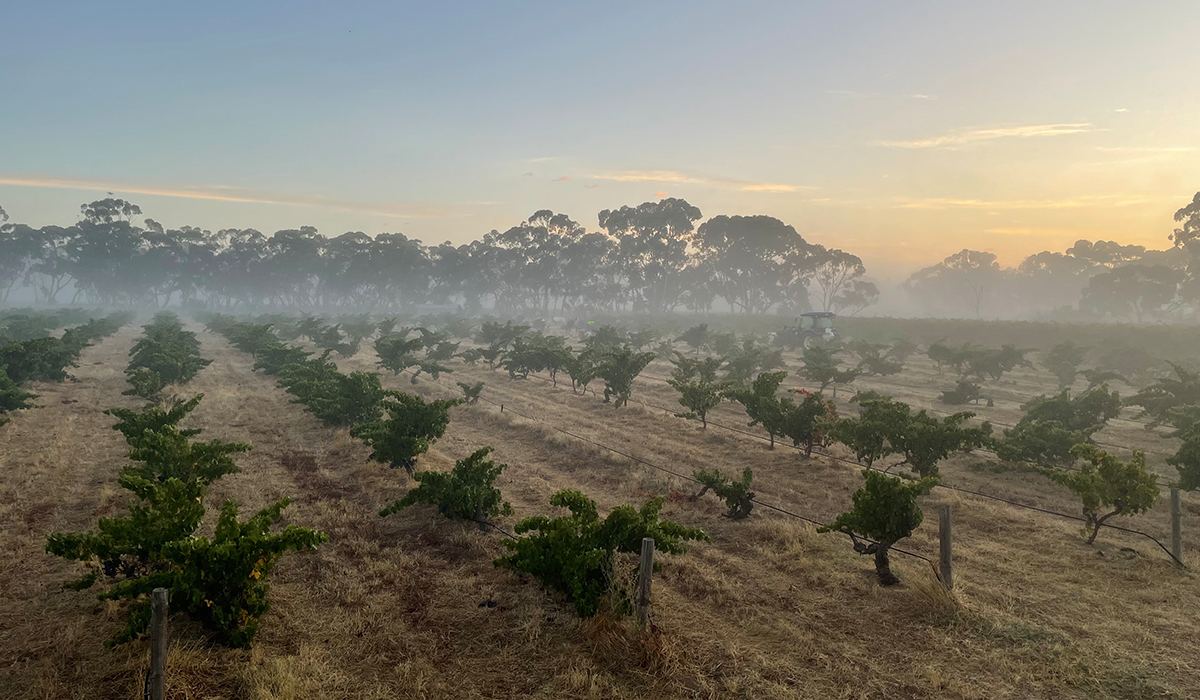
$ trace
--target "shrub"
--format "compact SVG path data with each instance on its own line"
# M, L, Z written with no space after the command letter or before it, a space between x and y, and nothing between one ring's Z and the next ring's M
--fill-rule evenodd
M1075 444L1090 442L1093 434L1103 428L1107 421L1119 414L1121 403L1119 395L1102 387L1072 398L1068 389L1053 397L1038 397L1021 406L1026 412L1014 427L1004 431L1004 437L997 445L997 454L1007 462L1031 462L1044 467L1063 467L1075 462L1075 457L1071 451Z
M143 327L143 336L130 351L131 360L125 372L133 388L130 392L148 398L155 396L164 386L188 382L202 369L212 362L200 357L200 344L194 333L184 330L175 314L163 313L155 316L153 322Z
M564 370L571 379L573 394L578 390L586 392L587 385L598 376L599 364L596 353L586 348L571 356L569 355L564 358Z
M783 435L791 438L795 447L805 446L805 457L810 457L813 447L818 444L823 444L829 425L837 419L837 411L834 402L823 398L820 394L800 390L798 391L804 398L797 404L791 398L785 397L779 399L782 416L781 430Z
M1091 348L1077 345L1073 340L1067 340L1053 346L1047 353L1043 361L1044 366L1058 378L1060 388L1067 388L1074 384L1079 368Z
M917 497L926 493L938 483L937 478L924 478L919 481L907 483L900 479L869 469L863 471L866 484L852 495L853 509L838 516L833 522L819 528L819 532L842 531L852 538L855 550L860 554L873 555L877 574L881 584L887 586L900 582L891 570L888 552L897 542L910 536L923 521L923 514L917 503ZM859 537L875 540L869 543L859 541Z
M512 506L504 500L500 491L493 485L495 480L508 466L484 459L492 451L492 447L483 447L466 458L457 461L449 473L428 471L415 473L414 478L419 484L400 499L380 511L380 516L387 516L415 504L435 505L440 513L451 519L469 520L484 523L489 519L502 515L512 515Z
M798 373L807 380L819 384L819 392L823 393L826 388L833 386L836 398L836 385L852 383L860 374L860 370L841 370L835 357L837 349L815 345L804 350L803 357L804 365Z
M967 380L962 380L957 383L954 389L943 391L940 397L941 402L951 405L962 405L969 402L977 403L982 397L982 389L979 385Z
M742 519L750 515L753 508L753 499L755 495L750 489L753 476L751 468L745 468L740 481L735 481L718 470L702 470L694 471L693 475L704 487L695 495L695 499L702 497L707 491L712 490L717 497L724 500L729 510L728 516L733 519Z
M1193 429L1182 434L1183 442L1175 454L1167 457L1167 463L1175 468L1179 474L1179 479L1175 486L1184 490L1193 491L1200 488L1200 429Z
M626 347L608 353L601 358L595 374L605 382L604 400L607 404L612 398L616 408L626 405L632 393L634 378L656 357L652 352L636 353L630 348Z
M311 413L327 425L336 426L351 425L374 420L380 415L380 403L386 394L376 373L354 372L348 375L341 373L333 362L328 359L330 352L326 351L321 357L294 364L285 365L280 371L278 383L298 398L294 402L303 404Z
M1141 406L1143 410L1139 417L1151 417L1150 427L1171 423L1172 410L1186 406L1200 404L1200 372L1190 371L1174 363L1168 363L1176 376L1162 378L1127 399L1124 404Z
M1082 500L1089 545L1093 543L1100 529L1109 518L1119 515L1131 516L1148 510L1158 497L1157 476L1147 472L1144 453L1135 451L1131 461L1123 462L1092 445L1080 444L1071 449L1073 453L1085 461L1079 471L1068 472L1043 468L1039 470L1044 476L1076 493ZM1111 508L1107 513L1101 514L1103 508Z
M9 378L4 365L0 365L0 427L9 421L5 414L19 410L32 408L33 406L30 402L38 396L23 390L13 381Z
M749 426L761 425L768 432L771 449L775 443L775 437L784 433L786 422L785 407L776 396L779 387L788 373L784 371L762 373L748 386L732 386L725 389L725 396L742 404L751 420Z
M379 358L378 364L382 367L391 371L396 375L419 362L415 353L423 346L421 337L407 338L407 330L400 334L384 336L375 341L374 348Z
M698 356L700 350L709 342L709 330L707 324L700 324L688 329L677 338L675 342L682 342L695 350L695 354Z
M878 459L895 453L905 457L899 464L906 464L922 478L936 476L939 462L955 452L969 452L973 448L991 446L991 425L987 421L977 427L963 427L965 421L975 416L970 412L961 412L939 419L929 416L924 409L914 414L907 404L889 399L873 399L862 403L863 409L860 417L842 419L834 426L833 437L854 451L858 460L869 467Z
M146 576L122 581L99 597L104 600L134 600L126 628L112 642L119 643L134 639L148 629L150 618L149 594L157 587L168 588L171 611L186 613L217 633L221 641L233 647L247 647L257 632L261 616L269 610L267 580L283 553L315 548L329 538L315 529L288 525L281 533L271 534L270 527L279 520L290 499L285 498L243 522L238 521L236 504L229 500L223 505L213 538L190 536L167 542L160 551L166 567Z
M678 401L689 412L675 414L678 418L701 419L703 428L707 427L707 413L721 402L723 395L722 387L716 380L716 373L721 363L720 358L708 358L703 360L688 358L677 352L674 362L675 368L667 383L678 391L680 395Z
M450 422L449 409L462 403L462 399L446 399L427 402L420 397L396 391L387 391L382 407L389 417L356 425L351 430L351 435L362 440L372 451L370 459L388 465L392 468L402 467L412 474L418 456L426 452L433 443L443 435Z
M529 517L517 524L514 531L523 537L502 543L510 552L496 560L495 565L534 575L547 587L567 594L580 616L589 617L596 613L601 599L610 589L614 556L619 552L640 553L642 538L653 537L657 551L678 554L686 552L685 540L712 541L702 530L658 519L664 499L656 498L646 502L640 510L628 504L617 507L602 521L599 517L596 504L579 491L563 490L550 497L550 505L569 509L570 514L552 519L546 516ZM628 600L623 603L617 609L628 610Z
M856 340L847 345L847 349L857 355L860 360L856 369L867 375L889 376L900 373L903 368L903 360L898 361L883 353L890 350L889 346L884 344L875 344L862 340Z
M471 405L477 404L484 386L484 382L480 381L472 384L468 384L463 382L457 382L457 386L461 389L464 395L463 398L466 404Z
M81 349L69 345L57 338L47 337L29 340L12 342L0 347L0 365L5 366L8 377L16 384L23 384L30 381L63 382L68 378L67 368L77 367L77 359Z

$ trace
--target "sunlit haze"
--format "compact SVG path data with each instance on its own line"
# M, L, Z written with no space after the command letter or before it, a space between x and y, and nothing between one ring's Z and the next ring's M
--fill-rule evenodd
M36 225L74 223L79 203L113 191L168 226L287 228L312 225L328 236L351 230L404 233L430 244L467 242L549 207L596 229L596 211L668 196L684 198L709 216L765 214L780 218L813 242L854 251L874 277L896 281L965 247L994 252L1008 266L1039 250L1061 251L1082 237L1168 248L1172 216L1200 183L1199 13L1194 2L818 3L209 3L21 3L5 8L0 53L0 201L14 220Z

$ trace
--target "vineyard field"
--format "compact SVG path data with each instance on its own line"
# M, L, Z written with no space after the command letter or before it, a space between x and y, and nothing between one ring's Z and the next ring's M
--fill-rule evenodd
M709 414L709 428L674 417L678 393L664 382L672 365L654 360L637 379L627 407L604 403L599 380L578 395L564 376L510 380L507 372L453 359L441 376L381 373L382 386L434 399L460 397L456 382L485 382L482 402L454 407L446 434L418 459L418 469L444 471L486 444L508 467L495 482L518 515L496 521L507 532L521 516L561 514L548 499L560 489L581 489L604 511L664 495L663 517L706 530L713 543L694 543L685 556L666 555L654 581L654 629L638 637L607 617L580 619L569 602L525 576L494 566L503 536L419 505L381 519L379 510L416 484L403 472L368 460L369 450L344 427L325 426L219 334L190 321L207 364L189 383L165 391L205 397L183 426L203 429L205 438L253 444L238 460L241 471L214 482L207 498L214 504L233 497L247 513L291 496L284 520L320 529L330 542L281 560L272 578L270 609L249 651L208 644L203 629L178 616L168 663L171 698L965 698L1200 698L1194 650L1200 647L1200 591L1194 571L1180 569L1150 540L1105 529L1092 547L1079 536L1080 523L940 488L919 500L926 520L901 547L937 560L937 506L951 505L955 520L955 590L947 594L926 561L894 555L902 586L880 588L868 559L855 554L847 538L761 507L745 520L731 520L713 496L692 500L698 487L605 448L687 474L702 469L752 473L761 500L827 523L847 508L863 477L840 444L809 458L785 441L775 448L725 425L756 434L740 405L724 402ZM4 565L0 570L0 698L139 698L147 660L144 640L107 649L103 643L123 626L116 604L61 587L75 569L43 551L49 532L82 529L122 508L126 497L115 483L127 450L104 409L144 404L126 392L125 364L140 331L133 324L83 350L72 383L33 383L38 408L17 413L0 432L0 526ZM1000 427L1020 420L1022 403L1057 386L1045 370L1017 369L991 385L995 406L947 407L936 396L954 383L923 356L914 356L900 375L855 382L925 409L972 410ZM940 465L943 483L1062 513L1078 513L1078 498L1038 476L978 454L951 457ZM1128 407L1095 440L1147 452L1150 471L1169 476L1165 458L1179 443L1152 433ZM1184 561L1200 567L1200 497L1184 493ZM1129 524L1167 541L1170 530L1165 498ZM347 356L331 355L341 372L379 371L370 342ZM618 576L634 576L632 558L616 567ZM216 511L208 512L200 532L212 532ZM784 353L789 369L799 365L799 353ZM783 385L811 387L792 373ZM854 392L839 388L839 407Z

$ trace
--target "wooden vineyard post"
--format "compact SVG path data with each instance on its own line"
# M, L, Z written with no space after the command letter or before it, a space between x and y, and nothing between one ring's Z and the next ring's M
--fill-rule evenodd
M939 572L946 589L953 589L952 558L951 515L951 506L947 504L939 506L939 537L940 543Z
M1182 540L1181 525L1182 511L1179 488L1171 487L1170 492L1171 530L1171 552L1179 564L1182 562Z
M655 545L655 539L646 536L642 541L639 574L639 583L637 601L637 619L640 627L645 628L649 620L649 607L651 603L651 586Z
M168 590L162 587L153 589L151 598L150 649L150 666L147 674L145 696L149 700L165 700L165 671L167 651L167 620L169 613Z

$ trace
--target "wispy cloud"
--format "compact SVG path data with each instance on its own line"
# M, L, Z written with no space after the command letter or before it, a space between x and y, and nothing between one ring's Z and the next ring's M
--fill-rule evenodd
M1045 227L1001 227L986 229L985 233L1010 236L1073 236L1086 237L1091 234L1085 229Z
M584 185L585 190L586 189L592 189L600 187L600 185L598 184L591 184L589 185Z
M658 198L666 198L669 194L665 191L661 191L656 192L654 196Z
M1145 147L1134 146L1112 147L1097 146L1095 150L1106 152L1129 153L1177 153L1194 152L1198 148L1190 146L1175 146L1157 147L1153 146Z
M810 186L803 186L780 183L758 182L685 173L672 170L627 170L610 173L593 174L588 176L593 179L621 182L660 182L711 186L744 191L777 193L816 189Z
M913 99L924 100L937 100L938 98L937 96L921 94L912 94L907 96Z
M444 218L468 216L469 212L451 209L449 205L430 203L366 202L328 198L316 195L252 190L220 185L199 186L181 185L151 185L110 180L66 178L56 176L13 173L0 173L0 185L41 188L111 192L121 195L140 195L199 200L306 207L358 212L405 218Z
M527 172L523 174L523 177L533 177L535 173L531 172Z
M1025 138L1057 136L1090 132L1096 130L1090 123L1066 123L1062 124L1016 126L1005 126L986 128L975 127L955 130L944 135L914 140L888 141L876 141L877 145L899 148L917 149L947 147L1006 138Z
M557 160L561 158L560 156L550 156L548 157L540 157L530 158L526 160L529 162L545 162Z
M568 176L562 176L552 181L555 182L559 182L570 181L572 177Z
M1073 198L1037 200L1020 199L1014 200L992 200L957 198L910 198L900 197L894 198L896 207L907 209L941 210L954 209L1015 210L1033 210L1066 209L1101 206L1124 207L1170 200L1170 197L1127 194L1114 194L1077 197Z

